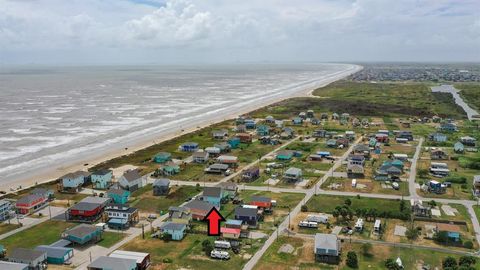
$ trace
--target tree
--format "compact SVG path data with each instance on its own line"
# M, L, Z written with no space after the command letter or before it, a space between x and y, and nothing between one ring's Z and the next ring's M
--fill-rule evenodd
M213 245L211 241L207 239L202 242L202 246L203 250L207 256L210 256L210 254L213 249Z
M306 205L302 205L301 207L301 211L304 212L308 212L308 206Z
M447 268L456 269L457 265L457 262L455 258L450 256L449 256L445 258L442 263L443 268L445 269Z
M360 247L362 248L362 252L364 256L369 256L371 255L370 252L372 248L372 244L370 243L365 243Z
M337 219L338 222L338 218L340 215L339 211L336 209L335 208L332 212L333 217Z
M445 231L441 231L439 232L434 235L434 239L436 242L444 244L448 242L448 233Z
M346 204L344 205L351 206L352 202L350 198L347 198L344 203Z
M435 200L431 200L429 203L430 206L432 207L436 207L437 205L436 201Z
M420 234L420 232L416 227L415 229L412 225L410 228L408 228L405 234L407 238L407 239L412 240L416 240Z
M473 249L474 245L473 247L473 242L469 240L467 242L466 240L463 244L464 247L468 249Z
M405 210L406 204L404 200L401 200L400 203L400 211L403 212Z
M397 262L393 259L390 258L385 261L385 267L389 270L401 270L401 267L396 263Z
M358 268L358 261L357 254L353 251L349 251L347 254L346 265L350 267L351 268Z
M474 265L477 261L477 259L475 257L471 256L463 256L459 258L459 260L458 264L461 266L467 266Z

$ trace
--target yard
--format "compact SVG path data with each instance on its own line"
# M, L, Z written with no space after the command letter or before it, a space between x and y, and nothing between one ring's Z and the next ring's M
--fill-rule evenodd
M153 194L152 185L148 185L141 190L133 194L131 206L138 208L141 212L150 213L159 213L162 211L166 211L171 206L177 206L183 203L187 199L192 197L201 192L201 190L194 186L172 186L170 192L167 196L154 196Z

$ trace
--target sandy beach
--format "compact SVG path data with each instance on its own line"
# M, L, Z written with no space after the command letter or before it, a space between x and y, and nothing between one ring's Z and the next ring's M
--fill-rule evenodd
M21 190L30 187L36 184L44 183L52 181L67 173L78 170L86 170L94 165L119 156L128 154L147 147L199 129L222 121L234 118L238 116L289 98L295 97L310 96L314 90L346 77L362 69L362 66L353 65L349 65L346 70L339 72L333 73L319 80L306 82L293 92L280 93L263 97L256 100L245 106L233 106L227 109L223 108L208 114L186 120L179 119L175 128L170 128L159 133L146 135L131 141L124 145L118 145L118 148L98 151L87 156L76 156L60 164L53 164L48 168L38 170L33 173L24 174L14 180L0 184L0 189L9 193L11 188L17 190L21 185Z

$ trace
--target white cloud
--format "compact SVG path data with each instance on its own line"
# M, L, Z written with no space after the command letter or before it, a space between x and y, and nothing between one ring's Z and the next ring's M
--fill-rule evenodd
M32 1L0 0L0 63L21 62L44 62L51 58L52 52L57 52L65 61L75 63L89 58L102 63L117 62L161 62L166 59L170 61L292 61L407 60L475 60L479 61L480 29L478 0L430 0L423 1L411 0L299 0L295 1L263 0L226 1L222 0L152 0L148 1L130 0L42 0Z

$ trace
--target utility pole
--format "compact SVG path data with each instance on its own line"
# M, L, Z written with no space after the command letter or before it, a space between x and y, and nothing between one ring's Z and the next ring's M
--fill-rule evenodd
M51 208L49 203L48 207L49 213L49 219L51 220L52 219Z
M145 239L145 233L144 229L144 225L142 222L142 239Z

